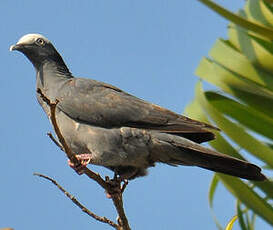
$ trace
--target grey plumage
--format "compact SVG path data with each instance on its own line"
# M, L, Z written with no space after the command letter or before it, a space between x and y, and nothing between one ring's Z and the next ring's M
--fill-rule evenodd
M258 166L217 152L211 149L203 147L199 143L214 139L213 131L218 130L215 127L177 114L156 105L146 102L127 93L111 85L90 79L74 78L65 64L62 58L48 39L38 34L29 34L22 37L11 49L20 51L25 54L35 67L36 71L37 83L36 87L40 89L46 97L52 101L59 100L56 111L56 118L60 129L67 143L75 154L91 153L91 163L109 168L117 173L123 178L130 179L140 176L145 176L147 167L154 166L156 162L160 162L175 166L180 165L197 166L218 172L253 180L264 180L265 178ZM38 93L37 98L47 115L50 116L48 106Z

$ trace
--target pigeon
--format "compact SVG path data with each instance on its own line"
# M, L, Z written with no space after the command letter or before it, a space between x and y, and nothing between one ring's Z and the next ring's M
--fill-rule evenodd
M202 146L201 143L215 139L214 131L220 130L213 126L184 116L138 98L112 85L92 79L74 77L53 45L47 38L39 34L27 34L20 38L18 42L10 47L10 51L17 50L24 54L33 65L36 71L36 88L40 90L44 96L52 102L58 101L56 108L56 121L61 132L70 149L84 167L88 164L100 165L111 170L122 179L129 180L146 175L148 167L153 167L157 163L163 163L173 166L183 165L188 166L196 166L213 171L251 180L262 181L266 179L258 166L250 163L218 152L212 149ZM37 93L37 100L49 118L51 117L49 105L43 99L41 94ZM76 168L70 161L70 166Z

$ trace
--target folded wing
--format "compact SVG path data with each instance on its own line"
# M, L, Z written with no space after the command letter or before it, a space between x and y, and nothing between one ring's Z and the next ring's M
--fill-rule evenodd
M121 127L128 127L141 128L151 130L157 130L161 132L182 136L199 143L214 139L214 134L209 130L218 130L215 127L177 114L173 112L135 97L111 85L90 79L76 78L72 78L59 90L57 98L60 101L58 107L65 113L72 118L91 125L108 128Z

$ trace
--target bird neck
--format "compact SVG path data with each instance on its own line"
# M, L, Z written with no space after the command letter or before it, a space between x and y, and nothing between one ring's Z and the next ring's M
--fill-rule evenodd
M57 60L55 60L51 57L50 59L45 59L39 66L35 66L36 71L39 72L44 72L45 70L49 72L50 72L71 78L72 76L72 75L68 68L64 62L61 57ZM59 57L54 57L55 59Z
M36 68L36 77L37 83L40 87L44 88L48 88L52 87L57 84L73 77L69 70L64 63L56 62L51 60L49 61L45 61L38 67L40 68Z
M64 75L68 77L71 77L71 74L68 68L62 58L60 54L56 51L57 52L53 55L49 57L50 58L46 60L47 64L50 64L51 66L51 68L55 68L57 72Z

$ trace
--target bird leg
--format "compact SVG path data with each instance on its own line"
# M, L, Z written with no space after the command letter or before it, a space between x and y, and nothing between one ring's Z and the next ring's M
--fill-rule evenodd
M116 174L115 174L113 179L110 179L107 175L105 178L105 182L109 185L109 189L108 189L105 191L106 195L106 197L110 199L115 194L120 192L120 181Z
M123 179L115 172L113 179L110 179L107 175L105 178L106 184L107 182L110 186L110 190L106 191L105 190L107 199L108 198L112 198L113 195L119 193L123 193L128 183L128 180L124 179ZM123 181L123 185L122 183Z
M72 168L80 175L82 175L84 173L84 169L90 162L92 158L92 154L78 154L74 156L79 160L80 163L77 165L76 165L72 162L71 162L69 158L68 162L68 165Z

